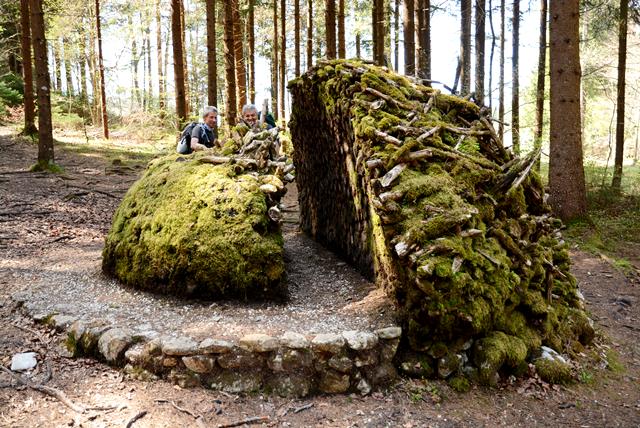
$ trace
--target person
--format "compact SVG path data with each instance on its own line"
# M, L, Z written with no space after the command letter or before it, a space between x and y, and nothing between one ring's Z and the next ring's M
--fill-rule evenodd
M263 123L265 124L260 124L260 115L258 111L256 106L252 104L247 104L242 107L241 116L241 121L243 122L252 130L260 129L261 127L268 130L274 128L274 126L268 120ZM267 113L267 119L269 115Z
M204 108L202 116L203 122L192 128L190 144L192 151L198 151L213 148L216 142L217 138L215 130L217 122L217 108L213 106L208 106Z

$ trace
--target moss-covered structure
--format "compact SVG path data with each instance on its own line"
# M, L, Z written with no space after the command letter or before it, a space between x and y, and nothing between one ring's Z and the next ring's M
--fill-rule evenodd
M501 144L489 119L476 105L433 89L383 69L360 62L339 60L321 63L288 85L293 95L291 126L303 229L321 243L340 254L382 285L397 301L402 311L407 343L412 350L423 353L436 372L454 377L458 371L449 369L454 361L463 367L465 358L452 358L463 351L476 368L474 375L491 384L498 372L520 373L543 344L565 354L579 350L593 338L593 330L579 300L575 278L570 274L568 250L558 231L562 224L550 216L539 177L532 170L536 152L521 159L513 157Z
M228 158L211 157L201 153L184 157L172 155L157 159L150 163L143 177L132 186L114 215L113 226L107 237L103 254L103 270L131 286L163 293L210 298L235 297L251 299L269 297L282 297L287 293L284 281L283 243L277 219L270 218L269 209L273 210L284 190L283 182L275 175L247 171L256 165L246 159L244 164Z

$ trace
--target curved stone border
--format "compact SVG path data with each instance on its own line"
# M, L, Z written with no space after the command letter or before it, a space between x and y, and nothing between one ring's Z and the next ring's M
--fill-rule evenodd
M262 391L273 392L283 396L302 397L317 393L336 393L357 392L368 395L374 389L387 385L398 376L392 361L396 354L402 332L400 327L392 326L371 332L361 331L348 331L307 336L293 332L287 332L277 337L257 333L231 340L212 337L197 341L187 336L163 336L154 331L135 331L125 326L113 326L102 320L86 320L60 313L32 313L30 305L24 304L25 312L36 321L51 326L60 332L67 334L66 347L73 356L92 356L118 367L123 367L132 376L145 379L164 378L183 387L202 386L231 393ZM20 294L11 297L19 304L26 303Z

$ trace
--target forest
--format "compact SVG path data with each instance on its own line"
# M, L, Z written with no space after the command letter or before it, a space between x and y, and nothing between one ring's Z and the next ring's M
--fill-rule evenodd
M77 426L372 426L571 425L592 424L630 426L638 423L640 360L640 230L640 4L635 0L442 1L422 0L152 0L3 0L0 4L0 206L0 418L9 426L32 426L37 423ZM218 147L193 154L176 154L176 144L186 126L205 117L215 106ZM246 105L255 105L263 131L246 124ZM275 119L275 128L267 132L264 116Z

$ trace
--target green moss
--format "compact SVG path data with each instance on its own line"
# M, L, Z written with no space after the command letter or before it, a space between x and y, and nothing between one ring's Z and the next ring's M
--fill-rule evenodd
M29 170L32 172L48 172L56 174L60 174L64 172L64 168L52 161L44 162L46 161L38 161L37 163L31 166Z
M466 377L462 376L454 376L448 380L448 384L453 390L459 393L466 393L471 389L471 385L469 381Z
M487 384L493 384L495 380L497 372L502 369L506 369L513 373L521 370L527 356L527 348L524 342L517 337L509 335L499 331L494 331L488 336L482 339L478 340L475 344L473 355L475 364L479 369L479 378L482 383Z
M566 363L556 359L539 358L534 361L534 363L536 370L541 379L552 384L567 384L572 382L571 366Z
M284 291L282 284L284 272L282 238L277 230L272 230L267 217L265 196L259 189L260 182L250 175L236 176L230 165L213 166L192 161L177 162L177 156L172 155L152 162L144 175L129 191L115 214L112 229L107 237L103 254L103 271L114 275L127 285L155 291L183 295L198 295L214 298L225 296L238 296L244 298L281 295ZM195 154L196 160L203 155Z

